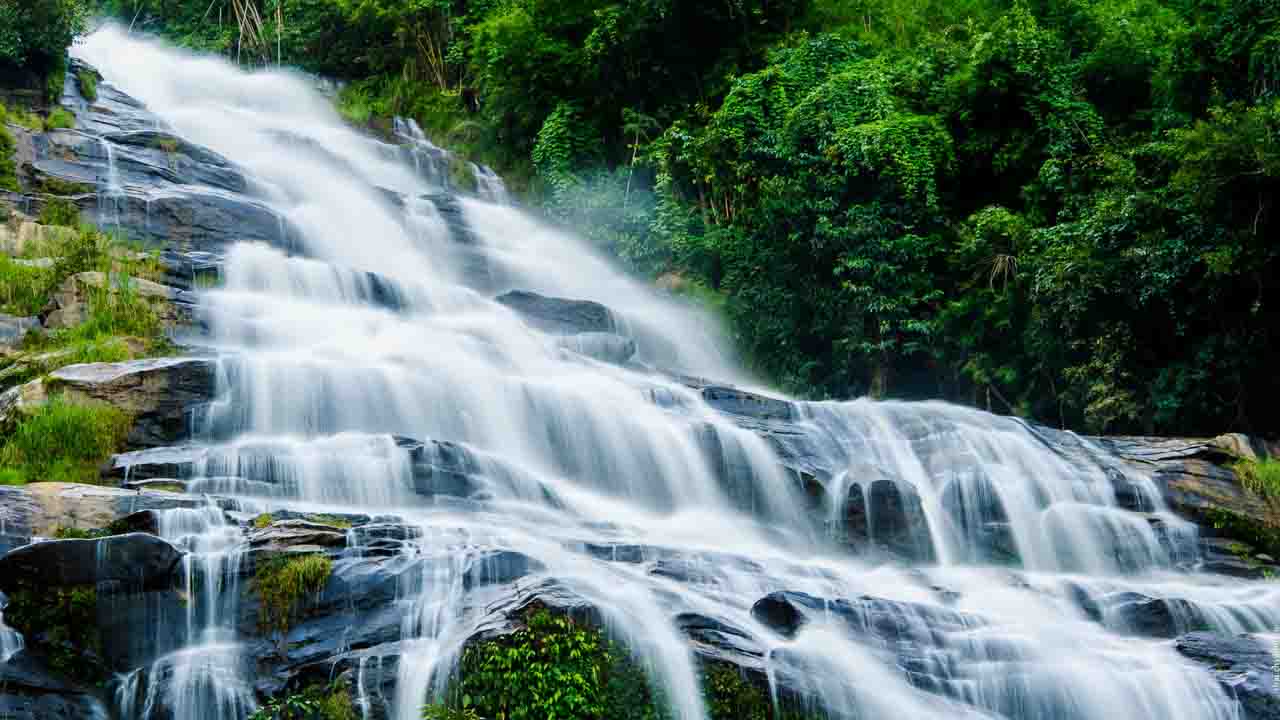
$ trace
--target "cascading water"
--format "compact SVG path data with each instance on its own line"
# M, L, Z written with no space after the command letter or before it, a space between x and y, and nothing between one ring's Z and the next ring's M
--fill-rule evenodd
M0 663L6 662L14 655L23 648L24 644L23 639L20 634L15 631L4 624L4 619L3 612L0 610ZM0 594L0 609L4 606L5 602L3 594Z
M241 496L272 508L304 507L397 516L415 530L403 542L418 579L397 585L403 618L394 693L381 691L384 657L362 656L355 681L358 708L369 718L377 706L400 720L417 719L422 702L442 690L463 643L483 618L483 603L468 602L468 570L488 552L515 551L545 578L590 603L646 669L679 720L706 718L692 653L676 619L694 617L739 628L761 644L769 675L840 718L912 717L1112 718L1120 707L1131 718L1235 719L1239 709L1209 674L1182 663L1167 643L1128 635L1110 600L1132 594L1185 601L1187 628L1208 622L1230 632L1280 630L1280 594L1275 588L1194 574L1194 531L1166 512L1151 481L1115 466L1085 440L1063 436L1073 455L1057 452L1024 423L942 404L780 403L797 433L775 436L776 443L802 442L828 473L825 513L778 461L778 449L755 430L711 409L688 375L744 382L706 317L632 283L574 239L504 204L458 197L441 206L449 163L412 122L397 123L400 147L349 130L307 80L281 72L244 73L221 61L190 56L108 27L87 38L75 51L187 141L215 150L243 170L254 192L285 224L283 248L243 242L225 249L222 285L201 293L211 347L220 353L221 398L200 425L207 451L191 473L189 491ZM121 682L121 716L149 719L159 692L182 718L243 718L254 704L230 616L242 550L215 508L168 517L161 532L191 551L186 568L193 599L183 646L156 662L146 690ZM536 327L494 296L515 289L606 304L612 312L603 331L568 339ZM886 510L911 505L923 516L922 531L893 539L927 562L909 570L848 554L846 543L877 545L895 532ZM466 456L472 503L436 502L417 493L413 451L436 469ZM817 599L805 629L785 637L752 614L755 600L781 590ZM856 642L846 628L887 624L922 652L904 657L900 644ZM474 169L482 196L501 202L500 184ZM603 363L600 353L634 342L634 357ZM1114 489L1118 473L1137 499L1123 504ZM459 243L445 212L472 235ZM633 550L659 567L621 560ZM958 598L943 604L937 587Z

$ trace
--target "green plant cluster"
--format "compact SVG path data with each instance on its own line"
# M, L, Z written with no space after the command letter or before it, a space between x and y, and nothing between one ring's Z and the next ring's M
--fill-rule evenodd
M301 691L272 699L257 709L248 720L357 720L359 714L353 705L348 687L344 682L337 682L330 685L312 685Z
M1236 463L1232 467L1245 489L1261 498L1273 502L1280 503L1280 458L1267 458L1242 460Z
M113 454L121 450L132 424L129 414L110 406L99 404L76 404L55 397L19 420L13 430L0 441L0 485L13 485L44 481L93 483L98 481L101 465Z
M50 90L56 85L57 91L51 95L55 99L60 91L66 68L66 50L76 36L85 30L89 11L88 3L84 0L0 0L0 69L6 68L10 71L23 71L46 78Z
M51 670L63 676L87 685L93 685L108 678L101 656L102 646L97 619L97 595L94 586L24 589L8 594L8 603L4 609L5 622L23 635L28 648L43 657Z
M258 567L253 582L253 589L260 597L259 630L282 641L294 622L303 615L308 597L320 593L327 583L332 571L332 561L323 555L308 554L276 557L265 561Z
M652 686L644 670L623 649L599 629L537 604L524 611L522 628L509 635L469 646L464 650L458 677L446 695L447 702L428 705L423 711L424 720L666 720L672 716L660 690ZM703 694L711 720L825 720L825 715L787 706L776 708L768 688L745 678L737 668L721 663L707 663L702 669Z

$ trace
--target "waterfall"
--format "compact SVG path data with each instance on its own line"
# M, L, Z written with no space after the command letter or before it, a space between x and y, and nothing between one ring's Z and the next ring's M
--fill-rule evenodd
M23 649L24 643L22 636L20 634L4 624L3 608L5 601L3 594L0 592L0 663L6 662L18 652Z
M199 291L206 346L219 357L218 400L200 424L202 453L186 479L189 492L233 496L262 507L394 517L412 530L398 540L396 561L415 570L395 583L399 641L361 651L352 662L354 704L362 716L417 720L422 703L441 696L467 639L486 622L485 561L506 553L529 566L526 588L543 581L587 603L657 685L672 718L708 718L686 624L736 628L770 678L837 718L1102 718L1235 720L1239 708L1207 671L1184 663L1169 644L1128 632L1125 605L1134 597L1177 603L1188 612L1169 621L1184 630L1209 625L1227 632L1280 631L1280 589L1195 573L1196 530L1167 511L1151 478L1117 463L1085 438L942 403L748 401L765 408L721 413L711 402L712 380L752 386L709 316L626 277L579 239L512 206L497 176L475 165L476 197L448 195L448 159L410 119L395 122L394 143L349 129L307 78L274 69L249 74L219 60L189 55L108 25L74 48L112 85L137 99L177 136L229 159L281 225L278 244L244 241L220 249L222 283ZM185 719L244 720L255 704L244 639L235 628L244 543L216 506L162 513L161 534L189 551L183 569L189 602L182 646L116 683L120 717L149 720L158 702ZM784 591L812 599L799 632L784 633L752 612L757 599ZM510 292L558 303L571 322L591 318L590 332L564 332L521 312ZM806 466L791 469L780 460L790 451ZM341 562L369 562L357 546ZM883 550L913 562L884 562Z

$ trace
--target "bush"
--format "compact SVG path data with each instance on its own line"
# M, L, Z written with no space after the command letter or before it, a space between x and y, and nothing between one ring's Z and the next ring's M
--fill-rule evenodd
M249 720L356 720L359 716L351 701L349 690L345 683L335 683L331 686L313 685L300 692L277 698L273 698L251 715Z
M114 407L98 404L82 405L55 398L21 420L0 448L0 484L21 484L44 481L92 483L97 482L101 465L114 453L121 449L132 424L129 415Z
M50 198L41 209L39 220L40 224L77 228L81 226L79 208L72 202L64 198Z
M1260 460L1246 460L1236 463L1233 468L1245 489L1270 502L1280 502L1280 459L1268 458Z
M44 123L45 129L50 131L58 129L66 129L75 127L75 116L64 108L56 108L49 114Z
M262 564L257 570L253 583L254 590L260 595L259 628L265 634L278 636L281 640L301 613L304 600L308 594L318 594L325 586L332 571L332 562L324 555L305 555L301 556L275 558Z
M77 73L77 82L81 95L90 102L94 102L98 99L97 88L98 77L91 72L82 70Z
M49 290L52 284L54 275L50 269L24 265L0 253L0 312L21 316L29 316L37 314L47 302Z

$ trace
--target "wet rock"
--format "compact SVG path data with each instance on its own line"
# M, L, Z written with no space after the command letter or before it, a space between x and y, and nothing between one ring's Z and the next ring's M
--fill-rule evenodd
M560 341L560 346L575 353L607 363L624 364L635 356L637 348L634 340L613 333L587 332L569 336Z
M8 720L81 720L85 718L109 718L106 707L91 689L77 685L54 675L29 653L21 652L5 663L0 663L0 716Z
M0 485L0 557L14 548L30 543L33 534L32 523L40 509L27 487Z
M162 539L141 532L92 540L58 540L41 542L15 549L0 559L0 590L7 592L27 587L56 587L93 584L114 581L137 587L144 587L167 581L183 553Z
M1207 632L1193 632L1177 638L1174 646L1180 654L1206 667L1220 682L1227 694L1238 701L1243 711L1243 720L1274 720L1280 717L1280 689L1277 685L1276 663L1272 641L1248 635L1231 636Z
M867 503L870 510L869 534L874 542L881 544L894 553L913 561L930 562L934 559L934 551L929 533L929 529L919 494L909 485L888 480L877 480L870 483Z
M498 302L517 312L532 326L551 334L572 335L583 333L616 333L617 325L610 310L602 304L592 301L549 297L526 291L517 290L506 293L496 298Z
M418 494L429 497L441 495L465 497L481 486L473 477L476 465L469 450L455 443L434 440L420 441L409 438L396 438L397 445L408 452L412 467L415 490Z
M159 358L117 363L100 363L68 366L55 371L43 381L47 391L60 393L65 400L105 402L129 413L135 421L126 441L133 447L150 447L168 445L186 438L190 430L190 415L197 408L214 398L216 365L215 360L200 358Z
M60 529L92 530L106 528L135 513L180 508L195 508L208 504L204 498L163 491L132 491L124 489L82 484L42 482L11 489L12 494L22 494L27 502L26 522L31 534L50 538Z
M755 619L785 637L793 637L807 620L801 607L812 607L818 604L817 599L810 596L801 597L798 593L777 592L764 597L753 604L751 612Z
M706 403L720 412L736 415L740 415L758 419L781 420L794 419L794 409L789 401L769 397L731 387L714 385L702 388L701 393Z
M1193 605L1186 600L1174 598L1155 598L1132 592L1121 592L1101 597L1097 601L1105 625L1117 631L1147 637L1171 638L1203 624L1203 618Z
M463 579L463 588L470 589L487 585L495 585L509 583L544 569L542 563L521 553L508 550L502 550L486 554L472 562L465 572Z
M936 606L896 601L866 595L847 599L825 599L798 592L785 591L770 593L752 606L752 616L785 637L792 637L814 617L841 620L855 638L880 645L906 643L919 647L940 645L939 639L944 633L957 632L985 625L985 621L976 616Z
M196 464L205 460L209 454L209 448L195 445L175 445L153 448L115 455L105 473L107 477L120 480L126 484L135 484L142 481L177 482L171 479L190 477Z
M248 534L248 540L255 551L271 553L311 551L318 549L342 548L346 546L346 534L344 530L335 527L303 520L283 520L273 522L266 527L253 530Z

